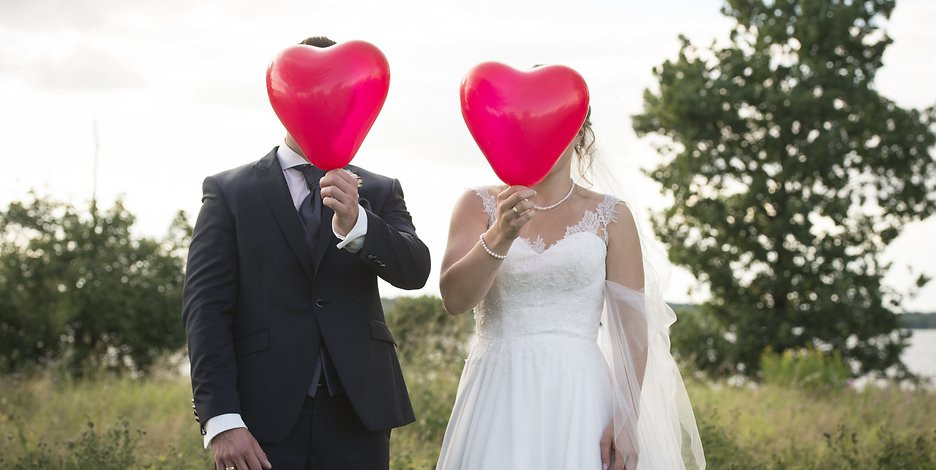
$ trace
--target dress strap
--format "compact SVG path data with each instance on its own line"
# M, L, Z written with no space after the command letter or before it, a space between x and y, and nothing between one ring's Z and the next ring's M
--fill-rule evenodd
M603 228L616 221L615 206L619 203L623 203L621 200L614 196L610 195L605 195L604 199L600 202L596 208L596 211L600 226Z
M608 239L607 227L616 221L616 213L615 209L618 204L626 204L622 201L613 195L605 195L604 199L599 203L595 210L598 224L597 230L600 237L604 240L607 245Z
M496 201L494 196L492 195L487 187L477 187L473 189L478 195L482 202L484 212L488 215L488 222L490 226L494 224L496 216Z

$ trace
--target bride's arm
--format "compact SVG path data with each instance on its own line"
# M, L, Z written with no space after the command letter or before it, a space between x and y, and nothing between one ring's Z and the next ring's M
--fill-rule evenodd
M488 218L483 209L480 197L471 190L461 196L453 211L446 250L442 263L440 279L440 290L444 306L450 314L460 314L468 311L478 304L491 286L503 261L488 254L478 239L482 233L487 247L496 254L505 255L521 229L533 216L532 202L524 200L536 193L532 190L514 185L497 195L497 219L491 227L487 226ZM513 212L515 205L518 210Z
M615 207L615 221L607 226L608 236L607 279L639 292L644 286L644 278L643 261L637 227L628 206L619 202Z
M611 281L634 291L643 291L645 280L644 266L638 231L632 214L627 205L620 203L615 206L615 221L607 226L608 234L608 252L606 260L607 280ZM629 351L634 361L638 381L642 386L647 360L647 326L644 312L635 312L620 320L628 329L627 334L635 339L627 343L636 350Z

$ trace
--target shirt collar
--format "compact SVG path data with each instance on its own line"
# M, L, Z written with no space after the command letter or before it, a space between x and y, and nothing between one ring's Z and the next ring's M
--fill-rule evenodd
M280 165L283 170L301 165L306 165L310 163L303 157L284 144L277 147L276 155Z

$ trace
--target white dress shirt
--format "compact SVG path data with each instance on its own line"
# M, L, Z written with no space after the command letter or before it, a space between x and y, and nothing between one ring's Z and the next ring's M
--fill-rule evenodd
M282 169L294 206L297 211L306 197L310 194L310 190L303 174L296 166L308 164L306 159L285 145L280 145L277 150L277 158ZM337 249L344 249L350 252L358 252L363 245L367 229L367 217L365 211L362 206L358 211L358 215L355 225L347 235L343 236L337 233L332 223L333 232L340 241L337 245ZM211 417L205 424L204 447L208 448L212 439L217 435L225 431L246 426L239 413L229 413Z

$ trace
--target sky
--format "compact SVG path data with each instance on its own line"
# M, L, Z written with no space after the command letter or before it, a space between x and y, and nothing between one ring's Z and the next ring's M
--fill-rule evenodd
M85 205L94 188L95 125L98 137L97 199L107 206L119 196L138 218L138 234L162 237L176 211L185 210L193 222L200 205L202 179L209 175L257 160L282 141L284 133L266 98L264 70L278 51L311 35L326 35L340 42L359 38L377 45L388 58L391 71L390 96L353 163L400 180L418 232L433 255L433 271L425 289L414 293L437 294L439 265L445 245L451 207L465 189L498 182L462 122L457 88L465 72L478 63L495 59L520 69L541 63L562 63L579 71L589 84L595 133L619 176L649 211L666 206L658 187L639 172L662 162L646 140L635 137L629 116L641 112L643 90L653 86L652 68L677 54L679 33L702 45L727 38L731 22L720 14L721 0L611 1L422 1L164 0L157 2L117 0L0 0L0 153L5 161L0 174L0 206L26 198L29 191ZM936 41L936 1L901 0L886 28L894 40L875 84L879 91L902 106L920 108L936 104L936 61L930 60ZM886 282L899 290L910 285L909 269L936 277L936 218L909 225L884 255L895 264ZM674 269L667 298L680 303L705 297L685 269ZM907 310L936 311L936 281L903 305ZM404 293L384 285L384 296Z

